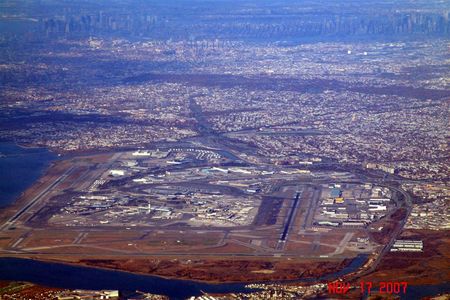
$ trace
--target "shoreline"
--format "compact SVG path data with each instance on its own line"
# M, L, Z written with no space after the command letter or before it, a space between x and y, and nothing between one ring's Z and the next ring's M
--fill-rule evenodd
M258 280L249 280L243 281L239 279L233 280L236 276L230 273L225 276L223 281L220 280L220 274L212 274L201 275L197 267L192 268L195 279L187 277L191 273L186 273L186 270L179 266L170 266L166 272L161 272L162 268L154 269L163 274L146 273L136 270L133 265L125 266L117 262L133 259L132 257L126 257L123 259L115 259L112 254L113 259L99 259L97 264L94 258L91 265L88 258L84 263L82 254L76 262L77 255L73 257L76 259L60 260L52 257L46 258L46 254L41 254L45 257L40 257L39 254L17 253L10 252L0 255L0 257L22 259L59 264L63 264L76 267L93 268L108 271L113 271L124 272L129 274L153 277L168 280L178 280L192 283L217 285L224 284L233 284L242 285L255 283L256 284L283 284L308 283L309 280L316 281L328 275L332 275L348 267L354 260L357 256L349 259L350 261L343 265L344 258L332 265L333 259L324 262L330 263L329 269L335 269L325 274L326 268L317 271L321 274L314 277L301 277L292 279ZM0 212L0 220L3 221L13 214L16 209L27 204L27 200L31 197L47 187L49 182L52 178L60 176L70 165L72 161L71 157L62 157L64 158L52 160L47 167L43 169L38 179L21 193L12 203L5 207ZM367 275L361 276L356 275L355 278L370 278L379 279L383 273L383 267ZM237 260L230 256L218 256L211 259L205 259L204 261L217 261ZM362 267L360 266L353 271L341 274L336 278L340 278L351 275L354 271L358 271ZM311 270L317 270L316 265L312 263L315 259L310 259ZM276 275L288 277L290 273L282 271ZM319 281L330 281L335 280L336 276L332 276ZM145 258L138 258L138 262L144 263ZM148 259L158 257L148 254ZM108 266L107 261L112 261L112 265ZM299 270L301 265L300 261L295 262L299 264ZM207 280L208 276L215 279ZM183 272L177 273L178 269ZM120 151L111 152L108 153L116 153ZM101 260L107 262L102 264ZM291 267L295 266L294 261ZM210 263L214 267L214 262ZM145 268L145 263L141 265ZM173 258L179 258L174 255ZM385 256L382 260L386 260Z
M180 281L188 283L215 285L217 286L222 285L237 285L260 284L276 284L303 283L307 284L311 281L315 282L324 277L329 276L330 273L326 273L317 278L312 277L308 277L292 279L268 280L230 281L204 280L196 279L191 279L180 277L175 277L164 275L152 274L141 272L136 272L118 268L112 268L69 261L60 260L49 258L31 257L22 257L14 256L14 254L8 255L1 254L0 259L9 258L11 259L28 260L46 263L65 265L67 266L102 270L113 272L119 272L133 275L142 276L154 277L159 279ZM339 272L351 264L356 257L349 261L347 265L341 268L332 272L331 274ZM330 281L325 279L319 281Z
M172 284L175 286L178 284L185 285L186 288L191 288L201 290L205 289L208 293L215 294L222 294L233 293L229 290L237 289L241 293L250 293L263 289L248 287L248 285L253 284L271 285L296 283L300 286L305 285L309 283L307 278L294 280L276 281L220 282L205 281L188 279L149 274L138 272L134 272L118 269L112 269L104 267L80 265L74 262L62 261L56 261L51 259L33 258L20 258L11 255L1 255L0 259L15 259L27 261L27 260L47 264L53 264L84 269L105 271L115 273L119 276L123 275L142 276L151 280L153 279L157 281L146 286L157 289L161 285ZM410 289L414 287L413 291L409 291L413 293L422 288L429 289L438 288L440 293L445 293L448 288L448 283L412 282L408 281L408 286ZM18 279L1 279L2 281L19 282L27 282L48 288L66 289L63 285L43 283L34 280ZM108 289L115 289L109 287L106 282L105 288L89 288L81 286L80 288L71 288L74 289L99 290ZM311 278L311 284L315 284L319 282L329 282L333 279L321 280ZM223 292L215 290L222 288L228 291ZM117 290L123 290L121 286L117 286ZM163 295L169 295L166 293L159 293ZM157 282L162 279L165 282ZM155 293L149 290L146 292ZM209 287L213 291L208 291ZM359 284L354 283L356 287ZM362 280L368 279L363 277Z
M26 200L24 197L28 192L32 191L34 187L40 183L44 177L48 175L50 169L51 169L61 160L59 156L54 152L47 148L43 147L32 147L21 145L13 141L8 141L2 140L0 143L9 144L13 145L21 149L42 149L46 151L49 155L54 157L45 159L49 162L47 166L43 166L41 170L37 173L34 179L26 186L19 191L12 193L11 198L4 204L0 204L0 219L5 216L4 211L9 209L17 205ZM18 154L6 155L5 153L4 157L7 158L14 155L20 155L22 154ZM26 153L22 155L28 155Z
M264 290L264 287L249 287L248 284L260 284L265 285L278 284L278 282L227 282L215 283L192 280L168 278L163 276L143 274L120 270L92 266L74 265L73 263L29 258L20 258L9 256L1 256L0 260L5 259L13 259L34 261L45 264L56 264L56 265L105 271L117 273L119 276L124 275L123 280L131 280L135 279L139 282L139 276L154 278L156 281L149 281L145 283L145 280L139 284L133 286L136 290L171 297L171 291L178 285L184 286L186 293L192 293L193 296L198 292L206 292L209 294L218 294L243 293L243 294L256 292ZM110 285L114 280L106 276L106 280L98 285L88 285L80 283L75 287L68 287L63 284L55 284L27 278L25 279L0 279L3 282L19 282L30 283L34 285L48 289L58 289L62 290L66 289L75 290L73 289L92 290L125 290L120 283L116 288ZM416 283L408 282L408 292L399 299L421 299L422 296L432 296L449 294L450 289L448 283ZM348 295L354 295L358 294L358 284L355 284L356 289L352 289L352 292ZM138 278L133 278L127 277L127 275L138 276ZM91 274L86 274L88 278L93 276L92 272ZM376 288L373 295L377 295ZM313 282L311 284L315 284L319 281ZM164 282L157 282L162 279ZM19 269L24 267L19 265ZM41 264L38 268L42 268ZM34 277L39 279L39 276Z

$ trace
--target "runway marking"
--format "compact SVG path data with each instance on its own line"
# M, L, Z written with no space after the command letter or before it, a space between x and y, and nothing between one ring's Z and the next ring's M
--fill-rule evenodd
M42 191L36 196L27 204L15 214L6 222L0 227L0 230L4 231L5 230L9 229L20 217L37 203L38 203L40 199L49 193L52 189L58 185L67 178L74 168L75 167L71 167L50 185Z
M329 254L329 255L333 256L334 255L338 255L343 253L349 241L350 241L354 234L354 232L347 232L344 237L340 242L336 249L333 253Z
M23 237L19 238L11 247L11 248L15 248L25 239Z
M283 231L276 247L277 250L283 250L285 246L287 237L293 220L295 217L297 210L299 202L299 200L303 192L304 191L301 191L296 193L292 207L288 216L288 218Z
M88 235L88 232L81 232L75 239L73 242L73 244L80 244L83 239Z

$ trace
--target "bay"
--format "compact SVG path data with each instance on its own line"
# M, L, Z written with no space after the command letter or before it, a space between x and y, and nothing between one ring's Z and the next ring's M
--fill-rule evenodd
M57 159L57 155L49 151L45 148L25 148L11 142L0 142L0 208L10 205L12 203L45 172L46 169L50 166L51 162Z

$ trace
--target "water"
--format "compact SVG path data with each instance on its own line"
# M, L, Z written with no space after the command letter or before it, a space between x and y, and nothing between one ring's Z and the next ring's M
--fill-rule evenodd
M7 206L13 202L30 186L38 179L54 159L56 159L56 155L44 148L24 148L9 142L0 142L0 208Z
M441 283L443 284L431 285L408 285L406 289L406 293L403 293L403 289L399 294L386 294L388 293L381 294L376 292L379 291L379 286L375 286L371 289L376 294L388 296L390 295L394 296L398 296L402 300L420 300L424 298L429 297L450 293L450 283ZM361 299L365 300L369 298L369 294L368 296L367 291ZM392 280L387 280L387 282L393 282L397 281L393 278Z
M173 299L183 299L195 295L200 295L204 292L216 293L249 292L244 283L235 283L213 284L177 279L165 279L157 276L133 274L125 272L46 262L25 259L9 258L0 258L0 280L6 280L27 281L46 286L74 289L82 289L99 290L106 289L126 291L140 291L166 295ZM9 205L28 187L39 178L52 161L56 159L56 155L43 148L22 148L13 143L1 142L0 147L0 207ZM419 299L424 296L433 295L450 291L449 284L428 286L409 286L406 295L402 295L402 299ZM365 263L368 255L360 255L341 271L326 275L318 280L332 280L337 277L355 271ZM303 280L290 280L285 282L313 281L315 279L305 279Z
M173 299L185 299L191 296L199 296L202 292L215 293L229 293L250 292L252 289L246 289L244 283L234 283L212 284L187 280L167 279L156 276L135 274L121 271L101 269L96 268L38 261L26 259L10 258L0 258L0 280L23 281L31 282L45 286L72 289L101 290L119 290L123 292L133 292L137 290L144 292L166 295ZM406 294L400 295L402 299L414 300L427 296L450 292L450 285L446 283L438 285L408 286ZM327 275L317 280L333 280L339 275L343 275L356 270L365 263L367 256L361 255L354 259L344 270ZM305 279L303 280L289 280L285 282L311 282L315 279Z
M433 296L441 294L446 294L450 293L450 283L442 283L444 284L434 285L428 285L412 286L408 286L406 292L404 295L400 294L400 298L403 300L417 300L422 299L425 297Z
M245 292L252 291L245 288L245 284L241 283L217 284L211 284L186 280L172 279L166 279L158 276L142 275L119 271L77 266L24 259L8 258L0 258L0 280L27 281L46 286L73 289L104 290L136 291L136 290L166 295L173 299L185 299L194 295L201 295L202 291L216 293Z
M333 281L333 278L340 277L347 274L351 273L357 270L365 264L369 257L369 255L365 254L360 254L354 258L349 264L341 270L332 274L329 274L322 277L323 280Z
M213 284L194 281L174 279L166 279L161 277L149 275L142 275L119 271L80 266L76 266L58 263L51 263L26 259L10 258L0 258L0 280L27 281L46 286L73 289L102 290L119 290L123 292L133 292L137 290L150 293L166 295L173 299L185 299L191 296L197 296L202 294L202 292L215 293L230 293L249 292L253 290L244 288L247 283L229 283ZM365 263L367 259L367 255L361 255L356 258L342 271L327 275L318 279L309 278L298 280L277 281L273 283L311 282L317 280L334 279L337 274L341 275L355 271Z

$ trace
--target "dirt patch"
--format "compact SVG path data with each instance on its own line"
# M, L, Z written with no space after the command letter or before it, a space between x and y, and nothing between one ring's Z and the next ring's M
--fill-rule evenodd
M253 225L259 226L266 225L272 225L276 224L278 216L282 207L283 201L284 199L277 198L273 197L264 197L260 206L256 217Z
M406 281L411 285L441 284L440 283L450 282L450 273L447 271L450 270L450 238L447 231L408 230L402 233L401 238L405 239L422 240L424 245L424 251L411 253L405 252L392 252L385 255L374 273L366 276L365 280L377 282L382 281Z

